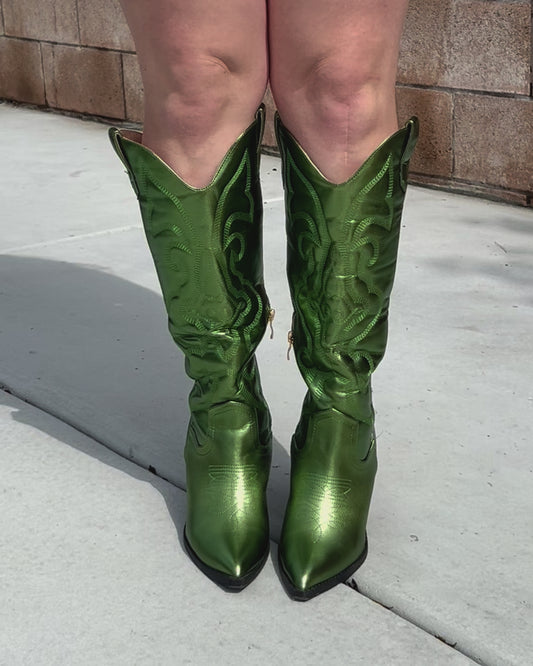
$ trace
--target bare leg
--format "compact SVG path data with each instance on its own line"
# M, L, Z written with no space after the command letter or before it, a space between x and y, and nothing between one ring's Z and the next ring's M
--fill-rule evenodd
M339 183L347 180L379 144L397 129L395 83L400 37L409 0L269 0L270 78L272 90L282 121L300 143L315 164L330 181Z
M152 0L120 0L136 45L145 92L145 113L143 143L175 170L185 182L195 187L207 186L226 152L238 136L251 122L264 94L267 80L266 7L264 0Z

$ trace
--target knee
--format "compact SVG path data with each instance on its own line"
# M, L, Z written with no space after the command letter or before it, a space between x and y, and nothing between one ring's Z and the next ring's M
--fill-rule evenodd
M157 116L163 116L166 123L175 127L180 126L191 138L197 134L205 134L206 127L217 124L221 116L237 103L242 107L249 106L254 112L261 100L266 86L266 71L263 76L260 71L242 73L231 61L206 54L197 55L189 54L180 54L172 59L172 64L166 66L159 80L157 99L153 99L153 103L158 105ZM147 105L151 101L148 94Z
M385 84L379 71L366 63L359 64L356 60L347 59L344 55L334 55L318 59L308 65L304 73L298 76L299 81L277 81L277 85L273 86L273 93L281 115L293 116L297 106L305 108L308 121L315 125L319 132L322 128L327 132L345 132L349 124L351 132L369 126L379 115L378 110L383 101Z
M306 88L306 95L310 103L315 105L318 111L335 119L338 115L343 116L348 108L360 112L370 111L379 88L379 79L377 75L367 68L360 67L355 63L347 61L346 58L331 57L320 60L311 69Z
M233 87L232 74L226 64L220 59L208 56L185 56L173 60L172 65L168 66L164 83L161 102L163 112L170 122L178 121L180 125L185 126L190 133L194 134L195 127L202 128L205 133L206 123L212 123L230 101Z

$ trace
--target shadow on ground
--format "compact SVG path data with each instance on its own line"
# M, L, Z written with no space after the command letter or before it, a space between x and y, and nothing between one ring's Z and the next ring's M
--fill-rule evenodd
M0 258L0 381L9 391L85 433L121 456L152 472L154 486L164 497L181 540L185 517L178 512L161 478L185 490L185 468L182 454L188 420L188 394L193 383L185 374L182 354L174 345L166 329L166 314L159 294L95 267L38 258L5 255ZM274 440L273 468L269 494L273 536L278 535L287 492L288 453ZM38 427L43 425L31 422L32 409L16 412L16 420ZM144 474L135 475L135 468L115 458L117 467L131 475L146 480ZM76 442L63 440L67 445L79 448ZM110 465L106 451L100 459Z

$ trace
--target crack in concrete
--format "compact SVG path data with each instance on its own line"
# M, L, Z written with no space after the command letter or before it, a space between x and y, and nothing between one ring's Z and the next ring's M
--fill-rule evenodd
M459 646L459 641L452 641L440 634L436 634L434 629L415 618L409 613L399 611L394 606L390 606L381 601L376 597L372 596L368 593L361 590L353 578L344 583L344 585L387 610L405 621L450 647L450 648L466 657L474 663L483 666L498 666L495 664L493 665L488 662L482 660L465 648Z
M66 418L60 413L50 409L42 405L37 401L30 400L21 393L17 391L0 381L0 391L8 394L52 417L75 430L113 453L122 459L152 474L180 490L186 493L186 488L179 485L157 472L155 468L151 465L146 466L141 463L126 456L88 430L81 427L73 421Z
M41 248L54 246L58 244L62 244L90 238L95 238L101 236L123 232L141 228L140 224L136 224L120 227L107 229L99 231L82 234L76 234L71 236L48 240L35 243L1 250L1 254L11 254Z

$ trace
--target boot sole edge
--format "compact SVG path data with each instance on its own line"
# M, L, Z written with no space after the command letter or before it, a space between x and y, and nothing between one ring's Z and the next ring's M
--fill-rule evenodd
M295 586L292 582L287 572L281 556L278 550L278 561L281 581L286 592L291 599L295 601L305 602L331 589L337 585L346 581L356 570L360 568L366 559L368 554L368 541L365 536L365 545L363 551L360 556L344 569L337 574L307 589L303 590Z
M213 582L227 592L236 593L240 592L246 588L259 574L267 561L269 553L269 548L266 549L264 554L259 561L255 564L242 576L231 576L211 567L201 560L192 547L188 539L184 528L183 534L186 551L193 563Z

